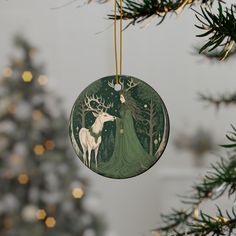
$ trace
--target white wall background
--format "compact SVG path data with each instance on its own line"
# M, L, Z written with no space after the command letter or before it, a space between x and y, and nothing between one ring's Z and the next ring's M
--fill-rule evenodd
M156 227L160 219L160 212L166 213L172 206L178 207L179 203L176 194L188 190L194 180L202 175L205 171L194 167L191 154L178 152L173 148L172 141L177 131L183 129L190 132L200 125L213 131L218 142L224 142L224 133L230 129L230 124L234 122L236 117L234 107L222 108L218 113L212 108L206 109L203 103L197 100L197 91L217 93L235 90L236 59L233 59L226 63L211 63L199 56L192 55L192 47L200 42L194 37L198 32L193 26L196 22L193 11L189 10L184 12L181 16L171 16L161 26L155 27L155 18L148 28L142 29L138 26L130 28L124 32L124 74L129 74L144 80L155 88L164 100L169 112L171 124L171 130L169 144L165 152L157 164L141 176L126 180L112 180L101 177L90 171L78 161L84 174L92 180L92 190L96 199L88 199L88 206L93 210L99 210L106 219L114 235L121 236L127 236L150 235L150 230ZM114 74L113 33L112 27L99 34L95 34L109 27L112 22L105 19L106 14L111 13L113 5L111 2L103 5L93 3L78 9L77 6L82 4L79 0L73 4L58 10L50 9L68 2L64 0L56 1L50 0L0 0L0 30L1 34L0 49L0 67L2 71L7 64L7 60L13 51L12 46L12 36L19 31L35 44L40 50L40 60L45 61L50 81L50 87L65 98L65 104L68 116L73 103L83 88L95 80L107 75ZM218 158L214 155L208 155L206 163Z

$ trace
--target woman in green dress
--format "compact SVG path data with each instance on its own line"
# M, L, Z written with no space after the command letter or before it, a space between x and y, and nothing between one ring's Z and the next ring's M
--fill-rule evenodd
M135 130L134 124L133 117L137 116L137 107L133 98L128 94L121 94L120 97L121 106L120 111L120 118L116 118L116 130L114 150L113 154L111 158L107 163L103 163L99 169L103 175L110 177L117 178L128 178L140 174L146 170L152 165L155 160L154 157L149 155L144 149L140 143Z

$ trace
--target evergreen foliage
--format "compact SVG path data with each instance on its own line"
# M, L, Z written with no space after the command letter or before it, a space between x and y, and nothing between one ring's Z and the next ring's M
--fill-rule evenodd
M157 16L158 20L157 26L159 25L165 20L167 16L174 13L179 14L186 8L193 10L199 23L194 25L202 31L197 37L207 37L207 42L200 48L199 53L203 53L207 56L210 55L210 58L216 57L223 60L235 52L236 32L236 5L232 4L228 7L224 1L218 0L180 0L142 0L138 1L134 0L123 0L122 9L122 19L129 21L126 27L144 22ZM219 3L217 10L213 10L215 4ZM117 1L119 13L121 12L121 7ZM210 52L216 49L219 49L216 54ZM114 15L108 15L109 19L114 19ZM117 19L121 19L121 15L118 13ZM195 7L200 5L200 10Z

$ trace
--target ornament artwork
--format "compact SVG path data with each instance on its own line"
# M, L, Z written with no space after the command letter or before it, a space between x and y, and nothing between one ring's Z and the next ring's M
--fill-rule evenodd
M129 76L119 76L119 84L121 89L117 89L116 80L116 76L107 76L94 82L89 86L80 94L75 103L72 110L70 120L70 136L72 144L79 158L88 168L101 175L112 178L123 179L136 176L146 171L155 164L162 154L167 144L169 133L169 117L165 106L162 100L156 91L146 83L136 78Z

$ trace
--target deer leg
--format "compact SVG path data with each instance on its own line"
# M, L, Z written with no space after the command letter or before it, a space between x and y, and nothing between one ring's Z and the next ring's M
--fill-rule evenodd
M84 153L84 162L86 166L88 164L87 157L87 150L85 150Z
M87 151L85 147L83 146L85 145L81 145L83 150L83 160L85 165L87 165L87 160L86 153Z
M92 151L91 147L88 147L88 165L89 169L91 165L91 151Z
M99 146L94 150L95 154L95 158L96 168L97 170L97 167L98 163L97 158L99 147Z

